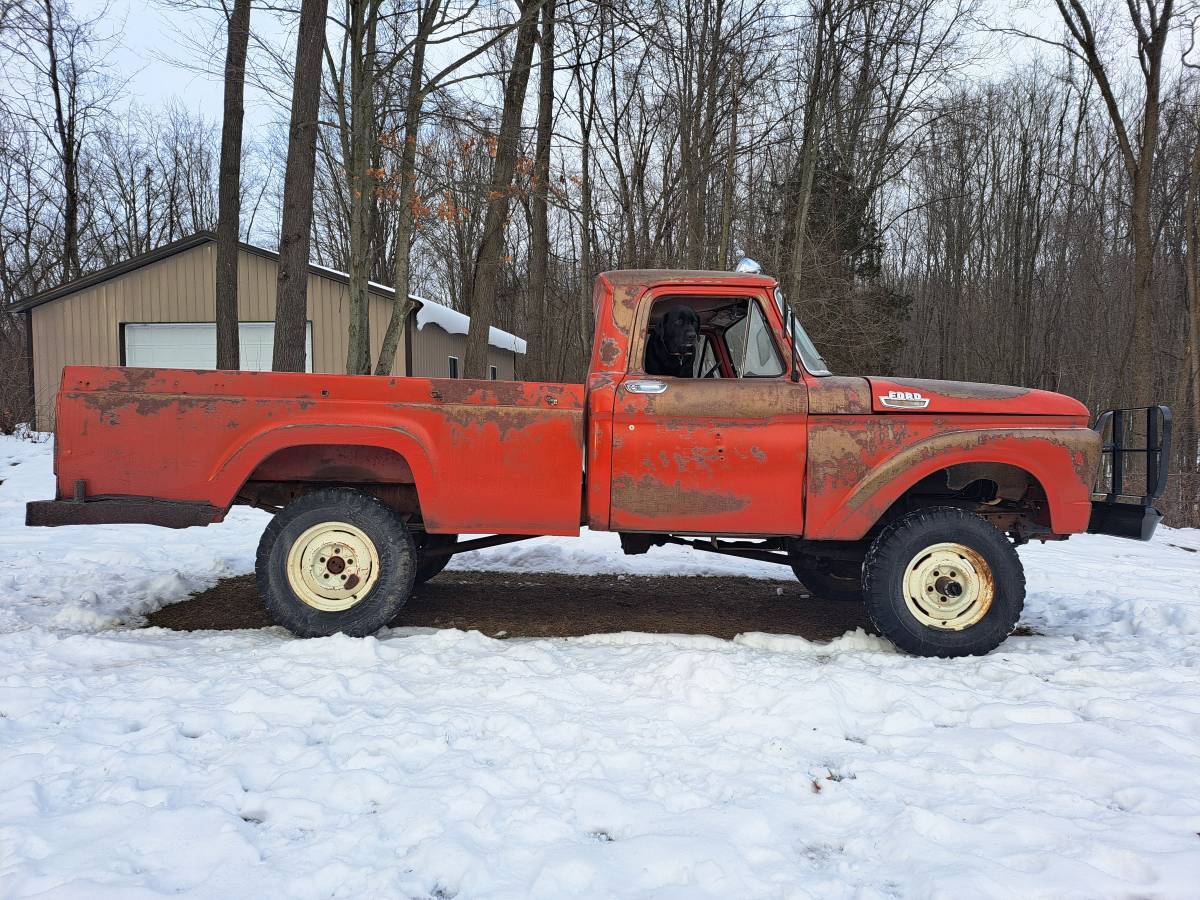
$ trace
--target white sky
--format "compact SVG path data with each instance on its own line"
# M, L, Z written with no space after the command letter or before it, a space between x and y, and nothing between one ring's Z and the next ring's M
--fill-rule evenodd
M108 27L117 32L114 52L108 57L116 77L126 81L125 100L153 110L174 101L220 125L223 86L221 76L224 59L224 19L219 11L203 12L174 8L165 0L74 0L73 7L81 17L98 14L106 7ZM246 126L249 136L259 133L273 121L280 121L284 113L274 99L248 84L246 94ZM275 44L293 40L287 27L274 14L255 9L252 15L252 28L255 34Z
M74 6L81 16L94 15L107 7L112 29L118 32L116 48L110 58L116 77L127 79L126 100L151 109L175 101L219 124L221 113L222 88L220 73L224 51L223 21L219 12L200 12L172 7L168 0L75 0ZM981 77L995 77L1013 65L1028 61L1037 50L1032 42L998 35L980 35L976 38L983 55L974 68ZM1053 35L1058 16L1048 0L1015 6L1002 0L984 0L983 11L994 25L1013 24ZM286 114L272 97L247 85L247 136L259 135L270 123L284 121ZM289 47L292 39L291 23L282 22L275 14L255 8L251 24L255 34L277 46Z

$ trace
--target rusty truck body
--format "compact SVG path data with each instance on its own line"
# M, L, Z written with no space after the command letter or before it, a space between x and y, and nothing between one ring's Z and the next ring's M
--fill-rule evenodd
M1119 478L1102 497L1093 493L1103 453L1118 470L1128 449L1090 426L1087 408L1068 396L1018 387L830 374L767 275L643 270L606 273L598 278L593 301L597 326L585 384L188 370L67 367L57 401L56 498L27 506L31 526L134 522L180 527L218 523L236 503L276 513L260 544L257 573L264 602L276 620L301 636L372 633L390 621L418 582L435 576L452 554L536 535L577 535L582 528L619 532L625 552L640 553L665 542L788 564L814 593L864 602L878 630L909 652L949 656L989 651L1012 631L1024 600L1024 580L1014 546L1031 539L1055 540L1089 529L1145 539L1153 533L1170 423L1165 407L1145 410L1154 434L1144 449L1148 488L1126 497ZM683 304L696 311L700 324L690 377L665 377L644 371L646 336L668 309ZM1117 410L1102 419L1112 432L1132 414Z

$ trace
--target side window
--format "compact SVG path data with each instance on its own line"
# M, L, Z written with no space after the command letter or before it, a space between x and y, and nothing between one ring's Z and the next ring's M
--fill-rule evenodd
M706 334L702 339L701 350L697 355L693 374L693 378L721 378L720 365L714 351L711 339Z
M784 367L769 327L757 302L750 302L748 314L725 330L726 343L737 377L777 377L784 374Z

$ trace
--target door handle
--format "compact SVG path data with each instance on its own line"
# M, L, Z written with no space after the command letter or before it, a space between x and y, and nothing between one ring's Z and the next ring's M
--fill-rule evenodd
M625 381L623 386L628 393L639 394L660 394L665 392L668 386L666 382L658 380L642 379Z

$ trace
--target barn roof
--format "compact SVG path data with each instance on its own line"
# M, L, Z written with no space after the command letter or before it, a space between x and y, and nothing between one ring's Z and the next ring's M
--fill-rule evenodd
M208 243L216 243L216 233L206 229L82 277L13 303L10 308L12 312L23 312L103 283L148 265ZM410 299L417 304L417 330L434 323L449 333L466 334L470 319L462 313L422 297L410 294ZM527 344L523 339L492 326L489 332L489 344L497 348L525 354ZM346 273L310 262L309 273L348 285L349 277ZM277 252L239 241L240 250L278 262L279 256ZM372 282L368 284L370 292L390 299L394 294L393 288Z

